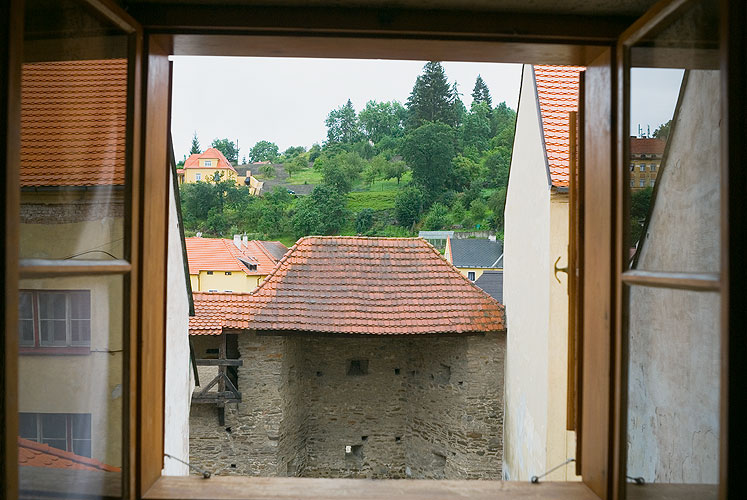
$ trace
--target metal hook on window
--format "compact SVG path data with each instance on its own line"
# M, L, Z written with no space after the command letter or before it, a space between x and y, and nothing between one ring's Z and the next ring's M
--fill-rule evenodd
M564 272L562 273L568 274L568 266L561 268L558 267L558 264L561 258L561 256L559 256L556 260L554 266L554 276L558 283L561 283L561 280L557 277L558 272Z
M567 460L538 476L532 476L530 480L531 484L538 484L540 479L546 476L552 472L570 463L575 461L575 458L568 458Z
M204 479L208 479L212 476L211 472L204 470L189 463L171 455L167 453L163 453L165 457L170 458L179 462L198 472L202 475Z

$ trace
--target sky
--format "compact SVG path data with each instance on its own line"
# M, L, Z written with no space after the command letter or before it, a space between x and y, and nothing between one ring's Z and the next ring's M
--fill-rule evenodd
M174 86L172 94L172 134L177 161L188 154L195 131L204 151L216 137L239 141L240 161L257 141L266 140L276 143L281 152L291 146L309 147L315 142L322 143L326 138L325 119L330 111L344 104L350 98L357 112L363 109L368 100L385 101L396 100L404 104L425 62L421 61L224 57L174 56ZM650 125L652 133L657 126L671 118L683 71L671 70L634 70L632 77L632 95L631 133L636 134L639 123L645 129ZM443 62L449 82L456 81L464 104L469 109L471 102L471 93L478 73L484 79L490 91L494 106L504 101L513 109L517 107L521 75L521 64Z

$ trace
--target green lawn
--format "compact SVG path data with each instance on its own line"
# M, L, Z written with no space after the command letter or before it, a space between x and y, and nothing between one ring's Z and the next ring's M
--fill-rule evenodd
M321 183L322 178L321 173L316 170L312 168L308 168L300 171L294 174L292 178L287 179L286 182L291 185L298 185L309 184L316 185Z
M348 199L347 208L356 214L365 208L370 208L375 211L382 210L393 209L396 195L396 191L392 190L386 191L374 191L354 192L348 193Z

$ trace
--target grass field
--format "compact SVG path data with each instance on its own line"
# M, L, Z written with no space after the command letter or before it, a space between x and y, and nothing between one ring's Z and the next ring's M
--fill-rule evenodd
M309 184L316 185L321 183L322 177L320 173L312 168L308 168L294 174L292 178L285 180L290 185L298 185Z
M352 192L348 194L348 199L347 208L356 214L365 208L370 208L375 211L382 210L393 209L396 195L396 191L385 191L381 192L373 191L366 191L362 192Z

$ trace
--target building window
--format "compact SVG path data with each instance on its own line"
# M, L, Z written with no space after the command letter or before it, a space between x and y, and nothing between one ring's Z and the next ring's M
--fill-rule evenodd
M645 170L645 163L644 165L643 163L639 165L639 168L640 172L644 172Z
M211 167L212 165L212 160L205 160L204 162L204 166L207 167Z
M630 166L630 171L633 172L634 170L635 165L631 163Z
M19 433L20 437L82 456L91 457L91 414L31 413L19 413Z
M630 182L630 187L634 187L634 179L631 179Z
M468 279L471 281L475 281L475 272L470 271L469 273L468 271Z
M644 178L640 178L639 182L639 186L641 187L645 187L645 180Z
M209 275L213 275L213 271L206 271L206 274Z
M199 172L195 174L195 177L196 181L201 181L201 172L200 174Z
M218 290L216 289L209 289L208 292L218 292Z
M228 276L232 275L232 272L229 271L224 273L226 274L224 275Z
M651 172L656 171L656 164L651 164L649 166Z
M368 360L364 359L358 359L356 360L350 360L347 373L348 376L359 376L368 374Z
M90 346L91 324L91 314L90 291L86 290L64 291L35 291L20 291L19 296L19 344L23 347L65 347Z
M652 178L650 180L650 185L652 188L655 184L655 180L656 179Z

